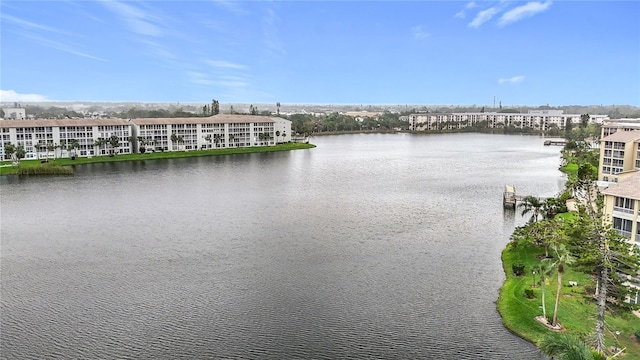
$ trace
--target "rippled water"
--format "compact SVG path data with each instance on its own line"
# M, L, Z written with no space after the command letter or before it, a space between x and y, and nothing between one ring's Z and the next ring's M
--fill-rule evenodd
M316 149L277 153L78 166L74 177L27 178L5 177L0 179L1 221L0 275L1 306L0 357L10 359L75 358L271 358L540 359L535 348L506 331L494 306L503 278L500 255L514 226L524 222L517 214L502 211L501 195L504 184L515 184L520 193L545 196L560 190L559 147L542 147L543 139L535 137L470 134L431 135L374 134L316 137Z

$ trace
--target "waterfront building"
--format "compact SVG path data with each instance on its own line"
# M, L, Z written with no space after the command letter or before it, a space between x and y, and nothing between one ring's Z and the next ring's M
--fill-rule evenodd
M627 131L640 130L640 118L631 118L627 119L616 119L604 121L601 126L601 138L608 136L618 131Z
M249 115L218 114L210 117L172 118L140 118L131 120L133 124L138 148L144 146L146 150L161 151L194 150L201 149L236 147L270 146L291 141L291 121L276 117Z
M581 114L564 114L564 110L530 110L526 113L510 113L488 112L460 113L418 113L409 115L409 130L416 131L433 131L459 129L475 126L479 126L491 128L500 128L511 126L521 129L526 128L531 128L535 130L546 131L554 127L560 130L564 130L567 123L575 124L579 124L581 120ZM600 123L608 119L608 115L589 115L591 123Z
M74 154L80 157L113 154L125 154L139 152L141 147L153 151L176 151L217 148L260 146L268 146L291 141L291 121L282 118L251 115L238 115L220 114L211 117L122 119L78 119L14 120L0 121L0 159L8 160L3 149L9 144L23 147L26 153L25 159L68 157ZM115 148L109 141L115 135L118 139L118 144ZM71 150L70 145L77 142L78 148ZM56 149L52 151L46 149L52 146Z
M598 174L598 180L606 182L617 182L621 173L640 170L640 130L633 130L629 131L617 131L605 137L600 140L600 156Z
M640 250L640 225L639 221L640 205L640 171L630 171L619 175L619 181L602 191L604 198L604 217L603 221L618 231L620 235L624 236L628 242L635 246ZM639 300L640 281L640 277L634 276L627 276L627 280L626 285L635 289L635 296L628 296L626 300L637 304Z
M71 120L48 119L44 120L12 120L0 121L0 131L2 138L0 144L0 159L7 160L4 149L9 143L17 146L21 146L26 150L25 159L31 159L61 157L68 157L73 153L79 156L105 155L111 153L119 153L124 154L132 152L130 140L132 133L132 125L130 121L121 119L83 119ZM114 147L110 144L101 140L110 138L115 135L118 139L118 146ZM77 148L70 150L70 146L77 141ZM51 145L56 148L52 151L46 149Z

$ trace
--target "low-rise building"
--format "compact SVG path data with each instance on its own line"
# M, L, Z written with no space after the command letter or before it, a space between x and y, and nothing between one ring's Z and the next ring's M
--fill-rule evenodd
M2 109L4 113L4 119L17 120L23 120L27 118L26 111L27 110L23 108L11 107L12 108L7 107Z
M69 157L72 153L82 157L112 154L124 154L138 152L142 149L156 151L175 151L218 148L260 146L268 146L291 141L291 121L282 118L251 115L238 115L221 114L209 117L122 119L56 119L0 121L0 159L8 160L4 150L8 144L24 147L26 153L25 158L30 159L49 157Z
M531 128L537 130L546 131L556 126L560 130L564 130L567 123L576 124L580 124L582 114L566 114L561 110L531 110L526 113L472 112L474 113L419 113L409 115L409 129L413 131L430 131L459 129L479 125L490 128L500 128L510 126L517 128ZM607 115L589 115L589 121L593 123L600 123L609 118Z

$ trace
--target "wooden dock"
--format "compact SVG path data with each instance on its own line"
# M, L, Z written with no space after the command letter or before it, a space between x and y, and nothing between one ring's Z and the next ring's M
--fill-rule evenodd
M503 194L503 204L504 208L511 208L515 209L518 202L521 202L530 195L517 195L516 193L515 186L511 185L506 185ZM541 197L536 197L541 200L545 200L547 198Z
M559 146L563 146L567 143L566 142L565 140L545 140L544 142L544 146L548 146L552 145Z

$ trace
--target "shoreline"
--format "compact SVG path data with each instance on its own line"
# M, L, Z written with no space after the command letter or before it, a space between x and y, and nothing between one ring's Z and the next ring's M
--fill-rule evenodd
M17 175L17 176L66 175L74 175L67 172L61 173L59 168L71 169L71 166L98 163L156 160L180 158L244 154L255 153L260 153L309 149L316 147L315 145L304 143L288 143L272 146L249 147L182 151L173 151L127 154L120 154L112 156L107 155L88 157L78 157L74 160L67 158L49 159L48 162L42 163L42 160L21 160L20 166L11 166L11 161L4 161L0 162L0 176ZM40 170L34 173L34 169Z

